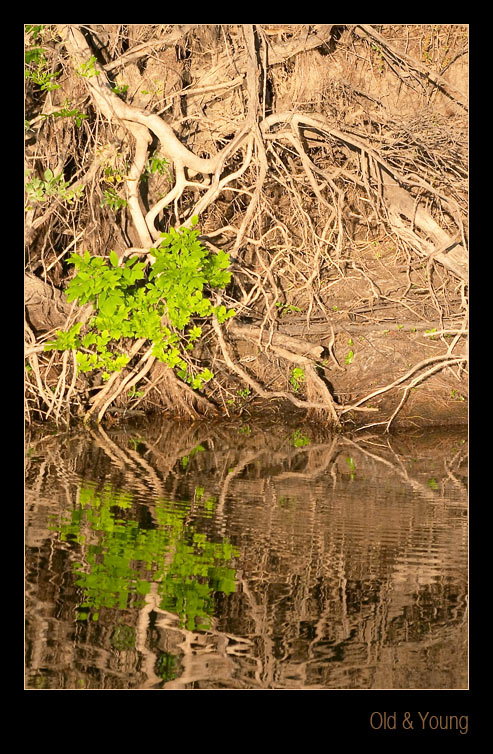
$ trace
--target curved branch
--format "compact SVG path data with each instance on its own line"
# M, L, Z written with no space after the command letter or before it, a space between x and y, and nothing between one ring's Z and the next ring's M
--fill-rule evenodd
M266 390L244 370L239 365L235 364L230 355L220 326L217 320L213 319L212 324L217 336L224 359L229 368L234 372L261 397L269 399L276 398L281 398L289 401L299 408L307 409L320 409L324 411L329 410L331 416L334 422L338 423L337 413L332 398L327 390L325 402L303 401L284 391L270 391Z
M222 158L222 151L210 158L202 158L197 156L181 143L170 126L156 114L148 113L141 109L126 103L113 93L111 84L104 69L95 62L94 67L98 75L85 78L88 87L97 105L105 117L111 120L141 124L154 133L161 143L164 153L174 162L202 174L213 174ZM75 25L60 25L58 28L59 34L79 65L87 61L91 56L91 50L79 28Z
M468 101L465 94L451 85L443 76L430 70L424 65L405 53L397 50L369 24L355 24L355 32L360 36L364 36L369 37L377 42L385 50L390 54L392 58L401 67L405 69L411 69L415 71L422 77L429 80L438 87L448 96L459 104L466 110L468 110Z

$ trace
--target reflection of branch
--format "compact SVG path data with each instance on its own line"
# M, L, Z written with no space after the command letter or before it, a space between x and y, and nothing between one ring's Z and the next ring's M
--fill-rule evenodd
M264 449L259 451L255 451L245 456L241 463L240 463L228 472L223 482L217 506L216 507L216 515L224 521L222 514L229 486L232 480L241 473L243 469L260 456L264 455L266 451Z
M115 463L126 472L125 473L132 477L133 482L137 488L143 488L147 494L151 490L133 470L136 466L140 466L143 470L145 479L150 481L151 485L158 496L164 496L164 490L162 482L151 465L144 460L138 453L133 451L128 448L124 450L110 439L99 424L96 431L90 429L90 434L96 442L110 458Z
M321 450L327 453L325 461L313 469L310 473L302 472L294 472L290 471L282 472L272 477L272 479L278 481L283 479L292 478L308 480L312 480L316 478L326 471L332 460L334 460L334 451L339 439L336 435L329 448L326 444L311 445L308 447L297 449L296 454L302 453L306 453L310 456L314 451ZM310 461L309 457L307 464L308 465Z
M385 465L392 470L412 488L414 492L418 492L423 497L432 502L437 502L437 497L435 492L431 490L428 486L417 480L410 478L406 470L402 467L402 463L390 446L389 449L397 459L399 466L386 459L363 448L360 444L345 437L344 444L348 444L357 448L365 455Z

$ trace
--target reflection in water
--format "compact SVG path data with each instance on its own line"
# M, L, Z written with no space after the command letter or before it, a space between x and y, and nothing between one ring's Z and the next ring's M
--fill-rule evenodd
M368 434L330 436L319 427L149 423L143 426L27 436L26 460L26 687L50 689L413 689L467 688L467 552L466 431L454 430L387 436Z
M131 605L135 608L145 607L145 597L150 591L152 582L156 583L161 608L176 613L189 630L209 628L213 608L213 595L216 590L227 594L235 590L234 571L220 564L230 560L235 551L227 540L219 544L208 542L205 536L186 523L191 509L190 503L174 503L157 499L154 509L156 528L145 528L132 518L125 518L123 511L132 508L131 496L126 492L104 487L102 494L96 493L95 484L80 485L78 505L72 512L70 520L54 527L60 534L61 541L71 540L82 546L83 562L74 562L75 584L82 588L83 601L79 608L78 619L98 620L101 607L125 609ZM195 490L196 510L204 510L209 517L215 499L203 500L203 490ZM102 536L95 536L96 544L87 543L96 532ZM140 595L139 601L131 598Z

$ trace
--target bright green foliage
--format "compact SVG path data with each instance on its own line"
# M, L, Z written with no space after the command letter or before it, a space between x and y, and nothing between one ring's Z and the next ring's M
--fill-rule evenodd
M108 206L114 211L116 212L123 207L127 205L127 201L121 197L116 190L112 187L103 191L103 200L100 204L101 207Z
M121 84L123 85L114 85L112 89L113 93L123 98L126 94L128 90L129 86L125 85Z
M74 199L80 197L85 187L80 186L75 189L70 187L70 184L65 181L62 173L55 177L51 168L44 171L43 180L38 178L33 178L25 184L25 189L27 197L30 202L43 202L52 197L57 197L72 204ZM30 178L30 174L27 170L26 177Z
M301 311L300 307L295 306L291 304L283 304L280 302L276 302L276 306L279 312L280 316L283 316L284 314L291 313L299 312Z
M65 101L65 106L61 109L48 114L41 114L45 119L51 117L56 117L54 118L63 117L61 118L71 117L75 118L75 122L78 129L79 128L83 120L88 118L88 116L77 109L70 109L68 100Z
M142 176L141 180L146 181L150 175L157 173L161 175L169 175L169 163L167 159L158 157L156 153L155 153L147 160L144 174Z
M144 597L150 590L151 582L157 582L161 608L178 614L181 624L191 630L209 628L214 608L214 592L219 591L228 594L235 591L235 570L229 566L233 557L238 557L239 551L225 539L219 543L212 543L190 523L191 504L188 500L177 503L159 498L154 509L158 525L150 529L143 528L131 517L132 497L123 490L116 490L108 486L99 492L93 484L80 487L78 507L72 511L70 519L52 527L60 532L62 540L83 546L83 561L74 563L75 583L83 590L83 600L78 609L78 620L90 619L97 621L101 607L125 609L142 607ZM206 516L211 499L196 495L194 509L203 507ZM119 631L116 639L121 642L124 638Z
M198 239L198 231L185 228L180 231L173 229L162 236L161 244L150 252L156 257L146 277L146 262L138 262L138 257L131 257L121 265L115 251L110 252L109 261L101 257L91 257L87 251L82 255L74 254L69 258L76 270L76 275L69 284L66 293L69 302L78 300L79 304L93 303L95 314L85 327L84 335L80 334L81 324L75 325L67 332L57 331L57 339L46 344L45 350L58 350L75 349L79 371L102 370L106 380L112 372L120 371L128 362L120 341L124 338L145 339L152 342L154 357L176 370L179 377L198 390L214 376L208 368L191 375L183 352L192 349L202 333L201 327L193 323L191 319L215 316L221 322L235 314L234 310L226 310L225 306L214 307L210 299L204 295L207 288L223 288L230 282L231 273L226 269L229 265L229 255L221 251L211 255Z
M305 374L303 368L293 368L291 372L290 383L294 391L297 392L300 390L301 385L305 380Z
M80 65L77 71L82 77L89 78L100 75L100 71L95 68L96 58L95 56L91 56L88 61L85 62Z
M45 24L36 25L32 24L25 24L25 33L31 35L31 41L36 44L41 40L41 34L45 27Z
M60 72L51 72L50 65L45 56L43 47L31 47L25 50L25 76L26 80L30 80L44 91L52 91L60 88L59 84L53 82L60 74Z

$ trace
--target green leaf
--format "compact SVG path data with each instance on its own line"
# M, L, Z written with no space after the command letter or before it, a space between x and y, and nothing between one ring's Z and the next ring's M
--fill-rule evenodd
M111 263L113 267L118 267L119 263L119 259L118 256L115 251L111 250L109 257L110 263Z

